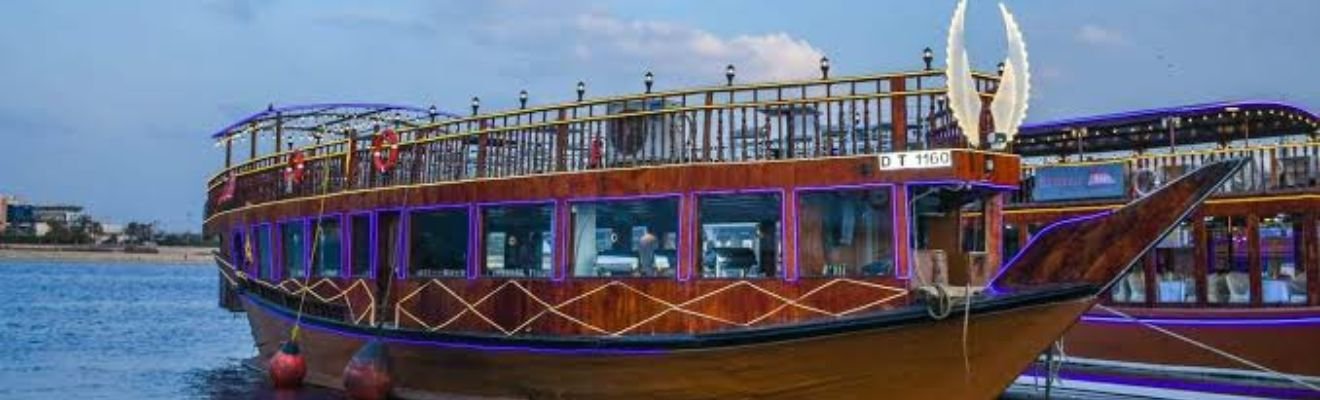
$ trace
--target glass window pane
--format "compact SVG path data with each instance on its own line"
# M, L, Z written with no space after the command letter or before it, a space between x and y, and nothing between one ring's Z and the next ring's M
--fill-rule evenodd
M571 241L573 248L572 275L584 277L638 276L643 277L673 277L677 268L678 199L674 198L574 203L571 208Z
M1157 244L1155 249L1146 257L1154 257L1156 268L1157 287L1155 300L1159 303L1196 303L1195 254L1195 239L1193 225L1188 221L1182 221L1165 237Z
M351 265L350 269L353 277L364 277L369 275L371 267L371 246L372 230L371 217L368 215L355 215L350 218L351 248L350 247Z
M498 206L482 208L483 227L485 248L483 260L483 275L493 277L527 277L550 278L553 264L553 222L554 204L537 205Z
M1302 304L1307 302L1307 283L1304 265L1300 262L1301 238L1298 232L1301 228L1300 219L1290 214L1281 214L1262 218L1258 232L1260 244L1263 302L1267 304Z
M1020 240L1020 234L1022 227L1019 225L1005 224L1002 233L1002 261L1006 262L1016 256L1018 252L1024 244Z
M1146 299L1146 283L1144 273L1145 257L1143 257L1110 288L1110 297L1113 302L1118 303L1143 303Z
M410 212L408 216L409 244L409 275L424 278L445 277L466 277L468 261L469 233L469 216L466 208Z
M343 247L342 242L341 220L337 217L321 219L316 234L317 242L315 247L314 262L316 276L323 277L341 277Z
M306 233L305 224L301 221L285 223L280 225L282 250L282 260L283 276L287 278L303 278L305 273L306 242L305 237Z
M274 279L272 267L272 246L270 228L267 224L256 228L256 241L253 256L258 262L258 276L262 279Z
M782 254L781 221L782 199L779 193L752 194L709 195L700 197L698 202L701 266L702 277L721 278L770 278L778 276L782 268Z
M231 248L230 259L236 269L242 269L248 262L244 249L245 243L245 237L242 231L235 231L232 236L232 238L230 245Z
M889 276L894 274L894 245L891 192L889 188L876 189L821 191L806 192L799 196L801 202L798 215L799 269L801 276Z
M1250 302L1250 282L1247 249L1245 218L1238 216L1215 216L1206 218L1206 227L1209 237L1207 252L1210 261L1207 282L1208 302L1214 304L1245 304Z

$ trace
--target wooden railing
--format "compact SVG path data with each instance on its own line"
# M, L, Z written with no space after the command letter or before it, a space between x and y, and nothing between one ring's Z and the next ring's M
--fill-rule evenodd
M1034 176L1037 169L1049 166L1078 166L1123 163L1127 177L1124 201L1137 195L1136 186L1139 174L1146 174L1157 183L1166 183L1207 163L1231 158L1250 158L1250 162L1219 189L1218 194L1247 194L1297 190L1320 189L1320 141L1309 142L1182 152L1167 154L1147 154L1121 158L1068 163L1030 164L1023 166L1024 190L1019 191L1013 198L1014 203L1032 203L1030 178Z
M963 147L959 133L935 99L945 93L943 71L933 71L706 88L598 99L440 121L417 128L397 130L401 135L399 163L384 174L372 169L371 136L358 137L302 148L306 158L304 179L295 183L284 177L291 151L270 154L220 171L208 181L207 215L248 205L319 194L404 185L616 168L698 163L820 158L916 149ZM997 81L994 76L975 74L976 87L987 100ZM232 176L235 180L233 196L221 196Z

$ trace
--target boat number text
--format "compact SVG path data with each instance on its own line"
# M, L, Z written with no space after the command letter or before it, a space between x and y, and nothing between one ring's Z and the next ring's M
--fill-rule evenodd
M915 151L891 153L879 154L879 158L880 170L886 170L912 169L931 168L948 167L952 166L952 155L950 150L927 150L925 151Z

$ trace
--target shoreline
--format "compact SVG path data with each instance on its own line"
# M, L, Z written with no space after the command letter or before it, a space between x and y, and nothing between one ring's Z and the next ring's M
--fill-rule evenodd
M100 249L86 246L66 245L55 245L1 244L0 249L0 261L18 260L27 261L103 262L139 262L165 264L191 264L200 265L212 263L211 255L215 248L205 247L156 247L157 253L124 252L120 249Z

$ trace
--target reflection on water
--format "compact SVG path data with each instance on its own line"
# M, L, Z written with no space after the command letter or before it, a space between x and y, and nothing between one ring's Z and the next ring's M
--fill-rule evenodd
M248 326L242 315L229 313L216 307L217 276L214 267L118 263L104 264L0 260L0 365L0 399L39 399L62 398L93 399L336 399L342 396L332 391L313 389L284 393L269 390L263 375L244 367L242 360L255 355Z

